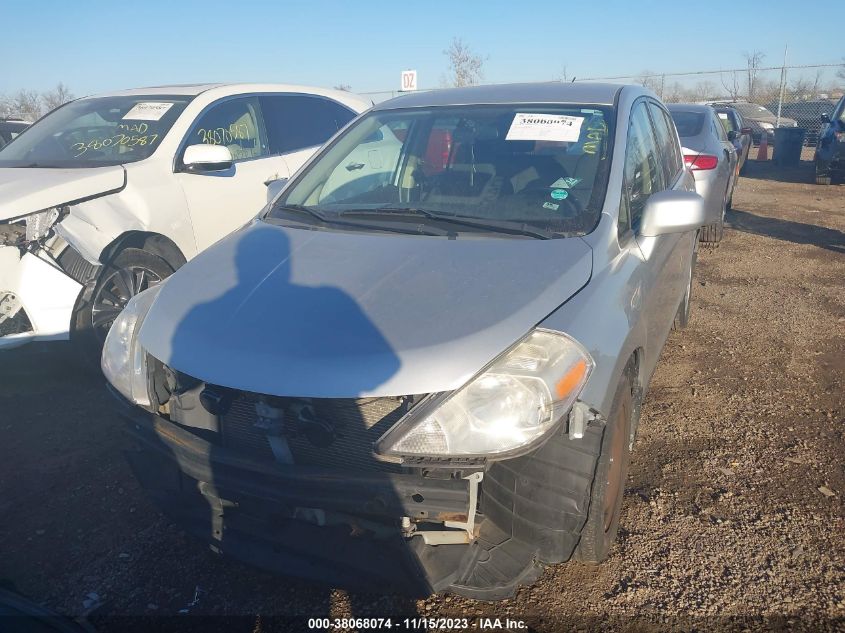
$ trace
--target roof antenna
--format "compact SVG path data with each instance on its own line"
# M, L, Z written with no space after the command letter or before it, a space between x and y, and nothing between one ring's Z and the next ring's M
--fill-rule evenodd
M576 79L576 77L573 77L570 83L574 83L574 82Z

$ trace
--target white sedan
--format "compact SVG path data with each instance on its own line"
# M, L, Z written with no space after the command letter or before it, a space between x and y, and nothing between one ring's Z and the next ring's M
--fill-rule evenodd
M27 133L0 150L0 349L35 340L71 339L96 358L109 327L128 300L138 292L161 281L189 259L256 215L280 187L320 146L371 104L349 92L279 84L213 84L137 89L84 98L65 104L36 123Z

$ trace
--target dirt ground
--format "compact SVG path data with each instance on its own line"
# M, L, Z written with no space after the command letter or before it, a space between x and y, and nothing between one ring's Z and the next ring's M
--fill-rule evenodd
M534 631L578 630L845 630L845 438L843 434L845 363L845 186L814 186L810 165L781 170L753 161L736 189L729 227L720 248L700 252L690 328L671 334L647 398L626 492L619 540L609 560L597 568L575 563L552 566L533 587L522 589L514 599L490 605L448 595L419 601L334 591L271 575L216 556L159 515L135 482L121 452L125 442L102 382L76 371L65 352L29 350L3 354L0 369L0 586L14 589L63 614L87 617L98 630L181 630L198 622L202 631L289 631L294 625L283 616L407 616L523 619ZM199 619L178 615L181 609L192 615L237 616L231 619Z

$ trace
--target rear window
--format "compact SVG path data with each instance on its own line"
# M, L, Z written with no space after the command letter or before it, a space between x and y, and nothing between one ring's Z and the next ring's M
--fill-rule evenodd
M690 137L698 135L702 130L705 119L705 115L699 112L679 111L671 111L671 115L675 123L678 133L680 137Z

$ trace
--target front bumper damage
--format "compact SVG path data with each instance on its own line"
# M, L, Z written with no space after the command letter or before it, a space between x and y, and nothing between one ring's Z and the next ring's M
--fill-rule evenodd
M31 341L68 340L72 313L78 297L83 286L65 272L40 246L29 250L16 246L0 246L0 349L15 347Z
M476 599L495 600L511 596L519 585L535 581L545 564L566 561L572 556L586 518L592 482L604 430L603 420L593 415L571 422L529 455L473 467L409 467L396 470L364 471L349 469L331 459L320 465L258 460L247 452L221 445L213 426L188 426L132 405L115 393L135 449L126 454L136 476L161 510L189 533L209 543L215 551L280 574L355 590L424 596L446 590Z
M138 448L127 455L135 475L163 511L192 534L209 543L215 551L282 574L364 591L390 591L422 596L444 589L454 583L468 549L465 527L474 513L478 476L466 479L431 479L412 474L382 473L352 473L313 467L260 463L207 441L173 423L122 401L128 431ZM401 518L447 522L464 527L453 530L456 543L429 546L425 539L403 535Z

